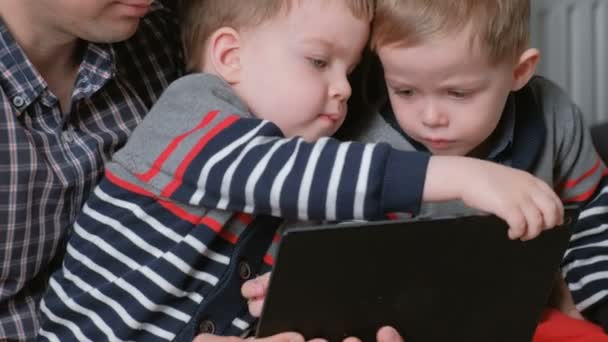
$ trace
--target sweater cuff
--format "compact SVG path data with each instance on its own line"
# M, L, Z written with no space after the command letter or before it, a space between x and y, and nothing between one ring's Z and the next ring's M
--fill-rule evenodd
M430 157L428 153L419 152L392 150L388 157L386 167L383 187L381 207L384 213L391 212L405 212L413 215L417 215L420 209L427 169Z

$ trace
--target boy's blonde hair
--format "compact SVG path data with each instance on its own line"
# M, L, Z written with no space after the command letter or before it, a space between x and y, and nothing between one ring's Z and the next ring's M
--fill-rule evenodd
M253 27L277 16L288 14L292 7L294 1L312 1L310 0L180 0L180 22L182 33L182 43L188 70L194 70L200 64L202 53L210 36L221 27L230 27L236 30ZM376 0L339 0L344 1L355 17L370 21L372 20ZM329 0L315 0L324 2Z
M529 41L530 0L377 0L377 6L372 31L371 45L374 50L382 46L396 44L413 45L432 37L462 30L471 24L475 36L473 38L487 54L491 63L498 63L513 58L517 58L527 48Z

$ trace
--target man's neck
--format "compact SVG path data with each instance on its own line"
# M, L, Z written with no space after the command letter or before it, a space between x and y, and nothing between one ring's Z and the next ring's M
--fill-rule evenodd
M26 1L20 0L1 0L0 5L0 16L17 42L41 76L45 79L51 91L59 98L64 111L69 110L69 100L72 90L81 58L78 47L79 39L64 32L45 21L26 7Z

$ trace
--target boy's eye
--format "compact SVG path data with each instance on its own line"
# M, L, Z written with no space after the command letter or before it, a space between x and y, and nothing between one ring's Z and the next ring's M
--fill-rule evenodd
M455 98L462 99L466 98L469 94L467 92L463 91L453 90L449 90L448 93L448 95Z
M414 95L414 90L410 89L396 89L394 93L400 96L406 97L410 97Z
M317 68L318 69L323 69L328 66L326 65L328 64L327 61L324 60L319 58L309 58L309 60L313 67Z

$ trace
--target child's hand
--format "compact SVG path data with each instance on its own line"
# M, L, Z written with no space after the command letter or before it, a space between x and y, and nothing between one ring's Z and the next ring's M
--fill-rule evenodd
M465 157L433 156L429 163L425 185L424 194L425 200L443 200L460 199L467 205L473 208L494 214L506 221L509 226L508 236L512 239L530 240L539 235L543 230L552 228L563 223L563 205L558 197L548 184L526 172L483 160Z
M265 274L254 279L249 280L243 284L241 291L244 298L247 299L250 313L255 317L260 317L265 297L267 292L269 281L270 274L269 272Z

